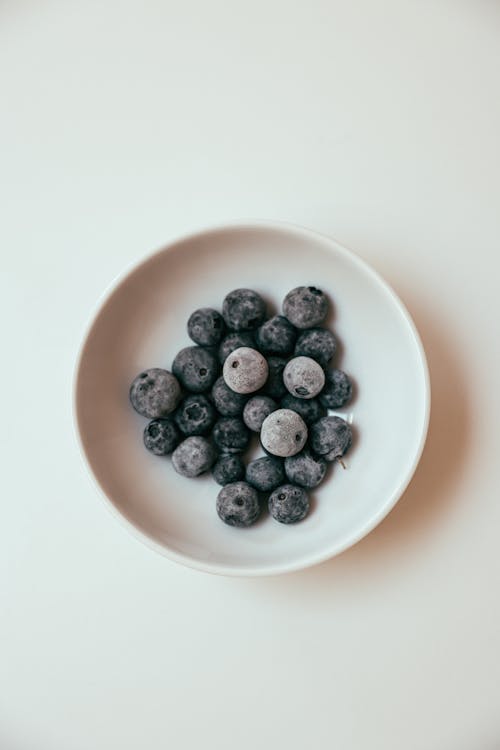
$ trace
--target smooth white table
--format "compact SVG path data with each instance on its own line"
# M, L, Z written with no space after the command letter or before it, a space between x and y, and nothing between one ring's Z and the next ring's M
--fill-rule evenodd
M0 202L2 411L0 562L0 750L80 750L308 748L351 750L494 750L500 747L500 488L499 473L500 361L498 344L500 200L500 6L495 2L297 1L81 2L6 0L0 6ZM100 293L122 268L175 236L209 224L249 217L290 220L330 234L363 256L392 283L412 312L427 350L434 392L428 447L409 491L384 523L363 542L333 561L299 574L264 580L225 579L177 567L138 543L110 516L87 475L74 440L71 410L71 376L83 328Z

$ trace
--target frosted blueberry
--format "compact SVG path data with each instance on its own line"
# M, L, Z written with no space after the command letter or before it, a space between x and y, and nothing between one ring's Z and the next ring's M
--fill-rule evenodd
M286 524L295 523L302 520L307 514L309 510L309 500L307 495L303 488L295 486L291 484L286 484L275 489L269 498L269 510L272 517L281 523Z
M295 327L283 316L277 315L264 322L257 331L255 335L257 345L260 351L266 354L287 355L292 353L297 335Z
M328 461L332 461L343 456L350 446L352 441L352 434L350 426L344 420L337 416L325 416L310 426L310 443L314 452L322 456Z
M129 394L130 401L134 409L143 416L152 419L165 416L174 411L181 398L181 389L176 376L166 370L159 368L151 368L140 373L131 384Z
M238 416L242 414L245 405L248 399L246 395L237 393L230 388L226 383L222 375L215 382L211 393L214 404L218 412L223 416Z
M193 394L186 397L183 401L175 414L175 420L182 433L187 436L194 435L204 435L210 431L217 418L215 408L205 395L201 394Z
M295 356L305 356L310 357L318 362L322 367L326 367L334 355L337 348L337 343L335 337L331 331L321 328L312 328L301 333L298 338L295 347Z
M264 421L261 432L261 442L266 451L275 456L285 457L294 455L302 450L307 440L308 432L305 422L297 413L287 409L278 409L270 414Z
M325 414L325 410L318 399L314 398L308 399L298 398L287 392L280 402L282 408L291 409L299 414L307 424L317 421L322 416Z
M293 289L286 296L283 303L283 313L286 317L296 328L305 329L317 326L323 322L326 317L328 310L328 301L324 293L319 289L313 286L302 286Z
M148 423L144 430L143 439L145 447L154 454L158 456L163 456L172 452L180 441L181 437L180 433L173 419L169 418L164 419L158 418Z
M299 356L290 360L286 366L283 373L283 379L286 387L289 392L298 398L309 399L318 395L321 391L325 383L325 375L322 367L314 360L309 357Z
M273 490L285 481L285 473L282 460L273 456L267 456L253 460L249 463L246 470L246 481L258 490L264 492L268 492Z
M212 435L214 441L218 449L224 453L238 453L245 450L250 440L250 432L241 419L230 417L222 417L215 424Z
M224 364L225 360L230 353L236 349L242 347L246 347L255 348L255 339L253 333L249 332L233 332L226 336L222 341L219 347L218 353L221 364Z
M263 395L255 395L247 402L243 411L243 419L247 427L254 432L260 432L263 423L266 417L279 407L271 397Z
M308 489L312 489L319 485L325 476L327 465L324 458L316 456L307 450L303 450L302 452L294 456L289 457L285 459L285 470L287 479L294 484Z
M271 356L267 358L268 368L268 377L264 389L265 393L275 399L280 399L286 394L287 390L283 381L283 372L286 366L287 360L283 358L275 356Z
M194 393L199 393L209 390L215 381L219 373L220 366L216 358L212 352L205 348L197 346L191 346L183 349L176 355L172 367L173 372L179 380L181 384L185 389Z
M230 330L237 331L245 331L255 329L264 321L266 314L266 308L265 303L261 296L254 291L249 289L236 289L229 293L225 298L223 302L222 313L225 323Z
M220 491L217 498L216 509L218 514L222 521L231 526L240 527L247 527L253 524L258 518L260 514L260 506L257 491L247 483L243 481L239 481L234 483L226 484Z
M176 471L181 475L192 478L197 476L209 470L216 459L217 455L215 450L211 443L205 438L200 436L192 436L185 439L174 451L172 455L172 462Z
M223 454L218 459L212 469L212 476L217 483L224 486L224 485L245 479L245 466L241 458L238 454Z
M192 313L188 320L187 327L188 335L195 343L205 346L213 346L219 344L225 332L225 327L223 319L219 312L211 308L200 308Z
M345 405L352 398L352 385L347 375L341 370L335 369L326 372L326 383L324 388L319 397L320 401L324 407L332 409L339 408Z
M255 349L247 347L240 347L229 354L224 363L223 368L223 376L226 383L233 391L242 394L246 394L254 392L260 389L266 381L268 376L268 365L266 359Z

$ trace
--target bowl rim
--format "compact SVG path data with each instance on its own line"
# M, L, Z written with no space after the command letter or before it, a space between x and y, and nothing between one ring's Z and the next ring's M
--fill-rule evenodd
M256 577L278 575L294 572L320 564L340 554L357 543L371 532L391 511L407 489L421 458L426 440L430 421L431 395L429 368L421 339L410 313L400 298L388 283L373 267L354 252L328 235L292 222L255 219L245 219L211 225L173 238L164 245L129 263L105 288L94 305L84 326L74 366L72 382L72 419L75 438L86 470L108 510L133 536L164 557L190 568L213 574L237 577ZM355 532L344 539L341 543L294 561L277 563L272 565L244 567L202 560L172 549L158 542L137 527L117 506L100 484L93 470L83 442L79 416L78 394L79 378L85 349L95 323L117 289L141 267L160 255L168 252L181 244L214 234L236 231L251 231L256 229L286 232L301 236L305 239L320 240L353 263L379 285L395 306L408 325L417 351L422 369L424 391L423 395L424 409L422 428L415 454L406 474L384 504Z

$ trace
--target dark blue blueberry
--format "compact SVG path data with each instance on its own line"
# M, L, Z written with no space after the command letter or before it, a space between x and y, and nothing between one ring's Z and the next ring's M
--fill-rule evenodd
M172 452L180 441L181 437L180 433L175 423L171 417L166 419L158 418L149 422L144 430L143 437L145 447L154 454L158 456L163 456Z
M199 393L209 390L215 381L220 371L220 366L214 354L208 349L197 346L191 346L183 349L178 353L174 360L172 367L173 372L179 380L182 386L188 391L195 393Z
M254 460L249 463L246 470L246 481L258 490L264 492L268 492L273 490L285 481L285 474L283 460L272 456L266 456Z
M222 454L213 467L212 472L213 477L216 482L221 485L225 485L231 483L244 479L245 475L245 466L241 458L238 454Z
M290 291L286 296L283 303L283 313L288 320L297 328L302 329L307 329L320 325L326 317L328 310L328 301L324 293L319 289L313 286L301 286Z
M266 314L266 308L265 303L261 296L254 291L249 289L236 289L229 293L225 298L223 302L222 312L224 320L228 328L233 331L246 331L255 329L264 321Z
M312 454L309 450L305 449L300 453L285 459L285 471L288 480L292 483L307 489L312 489L319 485L325 476L327 464L324 458Z
M193 435L202 435L206 434L210 431L216 420L217 416L215 408L205 395L201 394L193 394L186 397L183 401L175 414L175 419L178 426L184 435L188 436Z
M134 409L143 416L152 419L166 416L174 411L181 398L181 389L177 378L169 371L159 368L151 368L140 373L131 384L129 394L130 401Z
M262 424L267 416L279 407L271 397L263 395L252 396L246 404L243 411L243 418L244 422L249 429L255 432L260 432Z
M215 382L211 393L214 404L218 412L223 416L240 416L248 400L248 395L236 393L226 383L222 375Z
M213 446L206 438L199 436L190 436L180 443L174 451L172 455L172 462L176 471L180 474L189 478L193 478L208 471L216 460L217 454Z
M325 416L310 426L309 434L310 444L314 452L322 456L329 462L342 457L350 447L352 440L352 434L350 426L344 420L337 416Z
M319 397L320 401L324 407L332 409L339 408L345 405L352 398L352 385L347 375L341 370L336 369L326 372L326 383Z
M271 356L267 358L269 372L268 373L268 378L263 390L268 395L275 399L281 399L287 392L287 390L283 380L283 372L288 360L275 356Z
M220 344L218 352L221 364L223 364L231 352L241 347L256 348L255 339L253 333L249 332L242 332L236 333L234 332L227 335Z
M309 500L307 495L303 488L290 484L286 484L275 489L269 498L269 510L272 517L281 523L286 524L291 524L302 520L307 514L309 510Z
M219 344L225 332L225 327L223 319L220 313L211 308L202 308L193 312L190 317L187 324L187 329L189 337L196 343L203 346L213 346Z
M295 356L306 356L316 360L324 369L326 367L334 355L337 347L337 343L334 335L329 330L321 328L312 328L301 333L298 338L295 347Z
M316 421L325 414L325 410L322 406L317 398L308 399L298 398L289 393L286 393L281 400L280 406L283 408L289 409L298 413L307 424L309 424Z
M258 519L261 510L258 495L256 490L244 481L239 481L224 486L220 491L217 498L216 509L218 514L222 521L231 526L238 527L247 527L251 525Z
M218 449L224 453L238 453L245 450L250 440L250 432L241 419L233 417L222 417L216 423L213 429L212 437Z
M264 354L287 355L292 354L297 335L297 331L287 318L277 315L264 322L256 332L256 341L258 349Z

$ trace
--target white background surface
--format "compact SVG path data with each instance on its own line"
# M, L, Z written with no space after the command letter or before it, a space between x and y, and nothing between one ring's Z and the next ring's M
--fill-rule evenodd
M6 0L0 4L1 154L0 199L2 414L0 561L0 750L105 750L285 747L355 750L494 750L500 747L500 584L498 442L500 360L498 355L500 195L500 5L495 1L381 2L201 2L66 2ZM112 519L88 479L73 437L70 399L73 365L83 328L99 294L123 267L177 235L205 225L247 217L288 219L331 234L364 257L392 283L413 314L428 354L433 390L433 411L427 448L411 488L386 521L362 543L331 562L298 574L266 580L222 579L178 567L143 547Z

